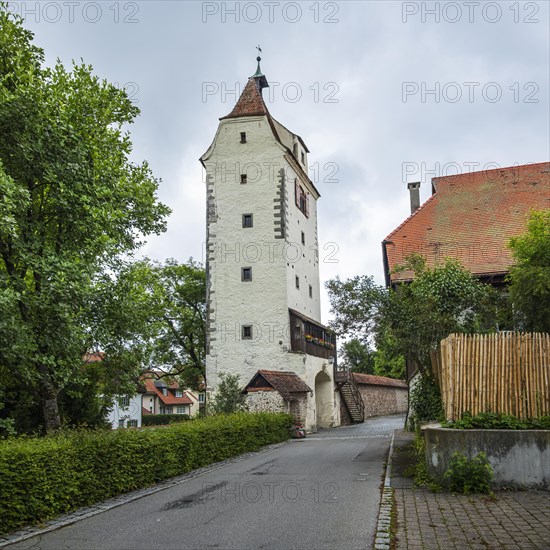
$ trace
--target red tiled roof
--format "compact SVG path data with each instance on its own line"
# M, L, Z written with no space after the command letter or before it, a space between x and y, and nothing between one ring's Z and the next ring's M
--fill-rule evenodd
M277 391L287 400L291 400L295 397L291 394L300 393L312 392L311 388L294 373L285 371L259 370L245 388L244 391L248 391L249 387L253 391L261 388L265 389L265 381Z
M256 116L267 115L268 111L260 91L258 79L250 77L239 99L231 112L219 120L247 116Z
M104 352L94 352L88 353L88 352L84 354L83 359L85 363L90 363L99 362L103 360L104 356Z
M414 252L422 254L426 259L429 267L439 264L447 257L459 260L465 268L476 275L506 274L512 262L512 257L508 245L510 238L525 232L527 219L531 210L542 210L550 207L550 162L527 165L435 178L431 181L435 192L422 206L391 233L384 241L383 246L389 272L404 262L405 257ZM412 280L413 272L390 274L391 282Z
M153 394L157 396L165 405L190 405L194 403L193 402L184 391L182 397L177 397L169 391L166 396L162 393L161 389L155 386L155 381L150 378L145 378L143 381L145 385L146 389L146 393ZM179 387L176 383L172 383L166 386L171 390L179 389Z
M386 377L365 374L352 372L352 376L356 383L361 384L376 385L398 387L403 388L407 388L407 383L403 380L394 379Z

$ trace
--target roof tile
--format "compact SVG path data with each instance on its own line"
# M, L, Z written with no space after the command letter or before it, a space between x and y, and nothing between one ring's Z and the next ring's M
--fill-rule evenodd
M550 162L434 178L432 182L435 192L422 206L391 233L384 242L390 272L413 252L418 252L426 258L429 268L438 265L448 257L459 260L466 269L477 275L503 274L507 272L513 260L508 245L510 238L525 232L529 212L534 209L538 210L550 207ZM413 279L412 272L391 273L391 282Z

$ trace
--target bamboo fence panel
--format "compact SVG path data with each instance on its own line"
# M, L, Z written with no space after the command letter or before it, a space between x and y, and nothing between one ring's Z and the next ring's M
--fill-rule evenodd
M432 355L432 365L434 376L440 387L446 418L452 420L460 418L465 411L474 415L483 412L490 412L515 415L520 418L530 418L550 414L550 335L541 333L507 333L480 335L452 334L440 343L440 350Z

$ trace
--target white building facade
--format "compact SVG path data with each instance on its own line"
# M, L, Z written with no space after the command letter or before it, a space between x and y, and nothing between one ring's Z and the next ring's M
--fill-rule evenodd
M232 112L221 119L213 143L200 159L206 171L207 199L207 278L208 325L206 365L208 392L216 392L220 373L237 374L243 387L261 369L296 373L314 392L307 400L306 430L340 425L340 396L336 390L333 365L336 352L334 335L321 324L320 304L319 251L317 228L317 201L320 195L307 173L309 150L301 138L287 129L270 115L262 97L262 89L269 85L260 69L258 57L258 71L249 80Z

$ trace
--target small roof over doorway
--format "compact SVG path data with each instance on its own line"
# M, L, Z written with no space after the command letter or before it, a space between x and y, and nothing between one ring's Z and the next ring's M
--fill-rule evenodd
M258 370L251 380L243 390L243 394L256 391L277 391L285 400L290 401L298 398L302 394L309 392L313 395L313 390L301 379L295 373L286 371Z

